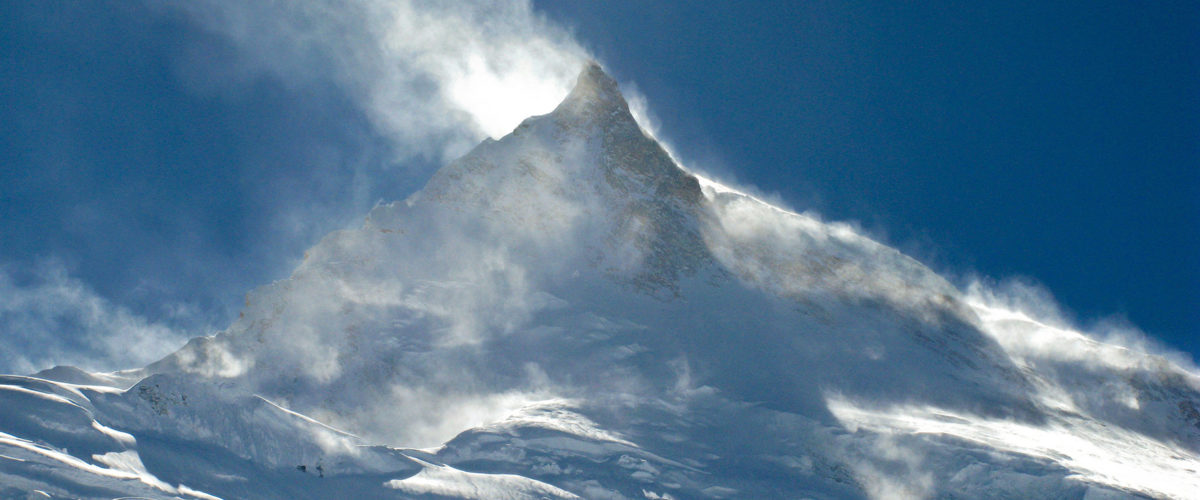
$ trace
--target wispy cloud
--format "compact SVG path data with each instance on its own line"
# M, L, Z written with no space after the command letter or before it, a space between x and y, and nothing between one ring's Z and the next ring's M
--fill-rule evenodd
M264 73L296 86L329 80L341 87L394 144L401 158L418 156L444 161L460 155L485 136L500 137L513 129L524 117L549 112L568 91L587 54L567 32L534 11L529 1L464 1L448 3L407 0L375 0L284 2L235 2L214 0L175 4L199 22L230 40L240 53L239 64L215 68L199 57L196 70L187 72L201 88L243 84Z
M70 276L62 262L50 260L39 263L32 269L19 272L11 266L0 267L0 338L0 373L28 373L60 364L69 364L92 370L110 370L140 367L180 347L187 338L187 334L148 320L103 298L81 281Z
M1028 278L1012 278L1001 281L975 278L965 288L965 298L980 317L985 331L996 338L1014 357L1025 359L1041 359L1064 363L1075 363L1088 367L1116 370L1151 369L1156 365L1200 376L1200 372L1187 354L1169 348L1119 317L1105 318L1081 325L1067 313L1048 290Z

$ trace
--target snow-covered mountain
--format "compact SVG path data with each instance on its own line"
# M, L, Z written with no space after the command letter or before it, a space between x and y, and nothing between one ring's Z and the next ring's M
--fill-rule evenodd
M436 173L423 190L408 199L374 208L360 229L334 232L313 247L291 277L250 292L242 316L223 332L199 339L146 368L99 375L63 366L31 376L0 376L0 498L152 498L1196 498L1200 485L1200 375L1156 355L1097 341L1081 333L1037 320L980 290L959 290L923 265L844 226L785 210L684 170L638 126L612 78L590 64L569 96L551 114L528 119L506 137L485 142Z

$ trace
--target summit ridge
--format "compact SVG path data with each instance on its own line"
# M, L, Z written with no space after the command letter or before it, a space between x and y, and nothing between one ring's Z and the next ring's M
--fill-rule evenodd
M580 113L591 111L595 113L607 112L614 113L629 112L628 105L620 91L618 83L602 69L598 62L592 61L585 64L576 80L576 84L568 95L558 107L555 112L561 111Z

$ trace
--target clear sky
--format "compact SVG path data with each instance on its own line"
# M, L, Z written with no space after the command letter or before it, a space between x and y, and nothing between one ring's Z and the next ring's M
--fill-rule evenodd
M727 2L554 1L514 2L450 23L393 24L372 32L372 0L352 2L312 18L215 0L165 8L153 2L2 2L0 10L0 302L0 332L10 347L0 354L0 367L21 367L13 352L31 351L28 365L58 354L71 361L104 354L75 342L97 329L149 331L167 343L229 324L249 288L286 276L307 247L330 230L356 224L376 201L403 198L421 186L435 167L490 131L489 122L458 97L493 82L415 64L470 47L487 62L493 53L543 54L530 40L544 35L551 54L591 52L628 88L645 98L662 135L688 164L776 196L796 209L813 209L829 219L850 220L955 279L1023 277L1046 286L1079 323L1123 318L1181 350L1200 355L1200 9L1193 2ZM559 63L526 70L537 78L497 80L507 85L562 81ZM444 27L438 43L427 43L430 26Z

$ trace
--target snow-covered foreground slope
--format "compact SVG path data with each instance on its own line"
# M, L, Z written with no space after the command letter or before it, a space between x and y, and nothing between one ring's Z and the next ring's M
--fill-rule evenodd
M1188 498L1200 490L1200 376L1159 356L1095 341L1078 332L1041 322L979 290L960 291L921 264L846 227L790 212L685 172L637 125L611 78L590 65L572 93L552 114L529 119L501 141L488 141L438 172L423 190L406 201L376 207L361 229L332 233L312 249L292 277L251 292L241 319L213 337L199 338L149 368L104 375L59 368L31 377L0 378L0 497L393 498Z

